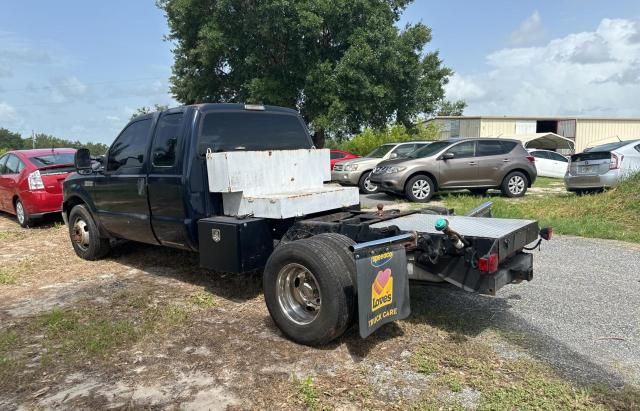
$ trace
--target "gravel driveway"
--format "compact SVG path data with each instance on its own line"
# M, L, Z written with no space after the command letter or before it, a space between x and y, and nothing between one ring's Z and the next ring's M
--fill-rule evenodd
M568 378L581 383L606 383L619 386L626 382L638 384L640 380L640 247L613 241L556 236L550 243L543 244L542 252L536 252L533 282L508 286L502 289L496 299L462 292L454 289L444 293L435 287L425 287L417 294L437 307L436 315L451 322L452 312L458 312L460 325L466 334L477 334L490 327L503 331L507 339L526 349L529 354L552 365Z

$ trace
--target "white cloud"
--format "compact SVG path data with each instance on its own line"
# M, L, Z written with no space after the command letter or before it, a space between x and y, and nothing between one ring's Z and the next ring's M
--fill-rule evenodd
M51 81L52 95L54 102L62 103L65 102L83 97L87 95L89 89L87 85L74 76L55 79Z
M17 114L15 108L8 104L4 102L0 102L0 123L11 123L15 122L17 118Z
M469 75L455 75L445 89L450 99L465 99L469 104L467 114L523 115L589 115L640 116L640 107L637 103L637 97L640 93L640 41L635 41L636 36L640 38L638 23L623 19L604 19L594 31L571 34L565 37L551 40L546 45L502 49L487 56L488 71Z
M515 31L510 34L510 41L511 45L516 47L527 46L539 43L541 41L545 39L545 32L541 17L537 10L532 13L532 15L526 18Z

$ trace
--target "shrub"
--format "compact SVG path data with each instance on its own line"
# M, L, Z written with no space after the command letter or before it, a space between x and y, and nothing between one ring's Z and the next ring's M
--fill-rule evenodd
M363 156L367 154L382 144L399 142L433 140L437 139L438 129L434 124L425 125L419 124L415 129L411 130L402 125L394 125L382 130L375 130L368 128L361 133L351 138L340 143L333 141L328 142L327 148L335 148L355 154Z

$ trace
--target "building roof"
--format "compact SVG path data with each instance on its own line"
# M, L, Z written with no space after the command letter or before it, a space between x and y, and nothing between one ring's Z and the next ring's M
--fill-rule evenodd
M640 121L640 117L605 117L575 116L436 116L436 117L427 121L442 119L458 119L479 120L483 119L492 120L566 120L589 120L612 121Z
M501 136L501 138L505 137L515 139L521 141L526 148L551 149L549 150L568 149L574 150L575 143L572 140L554 133L549 132L547 133L542 133L522 134L511 136Z

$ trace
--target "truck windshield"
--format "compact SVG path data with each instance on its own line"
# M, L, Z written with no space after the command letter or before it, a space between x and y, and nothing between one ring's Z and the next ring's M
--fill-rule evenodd
M439 142L434 142L411 153L406 157L413 158L419 158L428 157L433 155L439 152L453 143L449 141L437 141Z
M200 126L199 145L205 145L213 151L262 150L307 149L312 147L312 143L304 126L299 117L289 114L277 114L265 112L210 112L205 115Z
M375 149L371 152L364 157L375 158L381 158L389 152L395 145L391 144L387 144L389 145L382 145Z
M30 157L29 160L37 167L42 167L62 165L67 165L74 164L74 153L51 153L37 156Z

